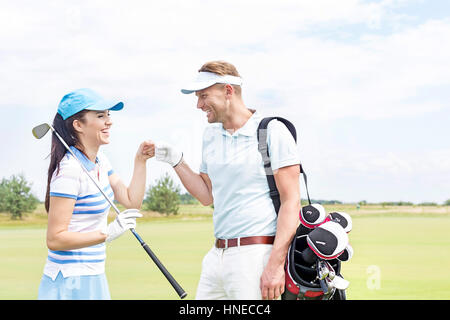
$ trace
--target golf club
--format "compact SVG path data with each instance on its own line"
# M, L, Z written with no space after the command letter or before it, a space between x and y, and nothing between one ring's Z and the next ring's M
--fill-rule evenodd
M120 214L120 211L104 192L80 161L75 155L66 143L51 125L47 123L43 123L33 128L32 132L35 138L40 139L46 135L49 130L51 130L59 140L71 154L78 162L84 171L89 177L117 214ZM142 239L137 233L133 227L130 230L153 261L164 275L173 287L181 299L185 298L187 294L168 271L159 260L149 247Z
M343 290L347 289L350 283L349 281L337 275L333 278L332 283L332 285L336 288L342 290Z

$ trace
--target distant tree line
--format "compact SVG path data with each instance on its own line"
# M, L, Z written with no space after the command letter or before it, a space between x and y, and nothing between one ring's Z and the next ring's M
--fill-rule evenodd
M181 193L181 188L177 185L167 173L157 180L155 185L149 187L146 193L143 203L143 210L147 210L156 211L167 215L174 214L178 214L179 204L199 204L198 200L188 193ZM3 178L0 183L0 212L10 213L12 219L21 219L23 213L29 212L33 212L36 208L39 201L31 192L31 183L27 182L23 174L10 176L10 179ZM396 206L411 206L415 205L422 206L437 206L441 204L434 202L424 202L416 204L406 201L370 203L365 200L354 203L358 206L369 205ZM311 199L311 203L318 203L324 205L346 204L338 200L331 200ZM450 198L441 205L450 206ZM305 199L301 200L302 205L307 205L308 201Z
M328 205L343 204L343 202L336 200L319 200L311 199L311 203L316 203L324 205ZM301 201L302 205L308 204L309 203L306 199L302 199Z
M441 205L435 202L423 202L415 204L415 203L407 201L396 201L386 202L370 203L364 200L365 201L359 201L358 204L361 205L372 205L393 206L415 206L413 205L422 206L438 206ZM446 206L450 205L450 199L445 201L442 205Z

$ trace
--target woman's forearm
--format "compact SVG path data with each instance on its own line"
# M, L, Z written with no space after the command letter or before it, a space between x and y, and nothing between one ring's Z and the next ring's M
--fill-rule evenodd
M141 160L135 159L133 175L130 183L127 189L127 193L129 201L129 206L126 208L134 208L138 209L141 207L145 194L146 172L147 174L146 165L146 161L142 162Z
M50 230L48 230L47 235L47 247L51 250L57 251L58 250L69 250L82 248L87 247L105 242L107 236L98 230L84 233L76 232L65 231L53 232Z

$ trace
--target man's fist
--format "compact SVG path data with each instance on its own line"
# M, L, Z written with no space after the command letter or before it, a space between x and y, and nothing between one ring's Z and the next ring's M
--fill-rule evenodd
M181 151L177 150L173 147L165 143L157 143L156 146L155 151L156 159L170 164L173 167L177 166L181 161L183 157L183 153Z

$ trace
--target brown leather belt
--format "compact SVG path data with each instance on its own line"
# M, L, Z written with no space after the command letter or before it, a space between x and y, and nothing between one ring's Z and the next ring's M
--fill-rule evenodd
M215 243L215 247L224 249L232 247L247 245L256 244L273 244L275 237L276 236L253 236L251 237L246 237L230 239L216 239Z

